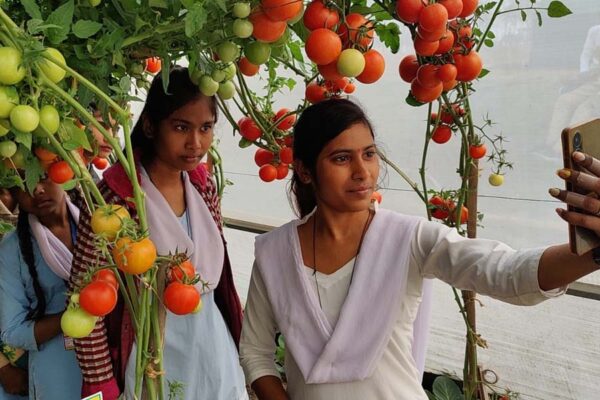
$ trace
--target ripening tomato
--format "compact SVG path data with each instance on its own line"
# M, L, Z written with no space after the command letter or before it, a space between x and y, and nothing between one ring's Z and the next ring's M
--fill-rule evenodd
M356 78L359 82L367 84L373 83L379 80L383 74L385 69L385 59L378 51L374 49L370 49L363 54L365 61L365 66L363 70Z
M119 284L114 271L112 269L108 268L98 270L93 276L92 279L93 282L98 281L103 281L108 283L113 286L117 291L119 287Z
M249 77L256 75L259 71L259 66L252 63L245 57L243 57L239 60L238 65L239 69L242 74Z
M195 278L196 274L196 270L189 259L180 263L169 268L167 275L169 282L175 281L185 283Z
M416 78L418 82L422 87L427 88L432 88L438 86L441 82L440 77L439 79L438 74L439 66L432 64L424 64L418 69Z
M501 186L504 182L504 175L495 173L493 173L489 175L488 182L493 186Z
M245 117L239 120L238 124L241 136L250 141L254 141L260 138L262 134L261 130L252 118Z
M326 81L326 87L332 92L339 92L344 91L345 87L349 84L349 79L345 77L341 77L343 78L336 79L332 81Z
M404 22L409 23L417 23L419 20L419 16L424 7L423 0L397 0L396 5L396 13L399 19Z
M274 181L277 177L277 168L271 164L266 164L262 166L261 166L259 170L259 178L265 182L269 182Z
M53 152L43 147L39 146L38 146L34 148L34 154L37 156L40 161L52 161L56 160L58 156Z
M279 121L277 124L277 128L284 131L288 130L293 127L296 120L296 114L292 114L288 115L284 118L284 116L290 112L290 110L286 108L282 108L274 115L273 121Z
M308 30L313 30L323 28L332 29L339 21L339 15L336 9L325 6L322 0L314 0L307 6L303 16L303 23Z
M117 290L108 282L98 280L100 281L94 281L85 286L80 292L79 303L82 309L94 316L105 316L113 310L117 303Z
M371 196L371 202L377 201L377 202L379 205L382 201L382 195L378 191L374 191Z
M201 298L200 294L195 286L186 284L179 282L173 282L168 284L163 294L164 305L168 310L177 315L183 315L192 313L199 303Z
M257 9L248 17L253 26L253 31L252 36L258 40L267 43L271 43L277 41L285 32L288 24L284 21L275 21L271 19L261 10Z
M465 18L469 16L477 9L478 5L478 0L462 0L463 6L462 10L458 16L462 18Z
M487 150L485 144L480 144L476 145L470 145L469 148L469 155L474 159L480 159L484 157L486 153Z
M310 103L315 104L326 99L327 92L326 88L314 82L307 85L305 92L305 97Z
M341 74L338 72L337 67L337 59L331 63L323 65L318 65L317 67L320 73L324 79L329 80L334 80L343 78Z
M461 210L460 223L463 224L467 223L469 215L468 209L464 206L462 206Z
M457 80L452 80L450 81L442 82L443 84L443 91L446 92L447 92L453 89L457 86L458 82Z
M61 184L66 183L74 177L74 172L66 161L62 160L54 163L49 166L48 171L48 176L54 183Z
M162 60L158 57L150 57L145 60L145 67L146 71L152 74L158 73L161 69Z
M477 52L473 50L466 55L454 54L454 60L457 71L456 79L460 81L467 82L471 81L477 78L481 72L483 67L482 59Z
M268 17L274 21L286 21L291 19L298 15L302 11L303 7L303 0L262 0L261 5L263 10Z
M357 49L350 48L342 51L338 58L337 65L338 72L342 75L346 77L356 77L364 71L366 63L364 55Z
M448 142L450 139L452 134L452 130L449 126L444 124L440 124L439 126L435 128L432 134L431 141L432 139L435 143L442 144Z
M244 48L244 52L246 57L249 62L257 66L263 64L267 62L271 56L271 47L269 44L258 41L254 41L247 44Z
M77 307L69 306L61 316L61 329L64 335L76 339L86 337L93 331L97 321L97 317L90 314L81 308Z
M278 180L282 180L286 178L288 176L289 172L289 165L285 163L280 163L275 167L277 172L276 179Z
M92 231L97 235L105 237L106 239L110 241L114 240L118 232L121 228L124 219L130 218L130 215L126 208L120 205L112 204L109 204L97 207L92 214L90 222Z
M401 61L399 65L399 72L401 79L410 84L416 77L417 72L419 68L419 64L416 56L411 54L404 57Z
M351 82L349 82L344 89L344 91L346 94L350 94L354 92L356 88L355 84Z
M414 79L411 84L411 92L416 100L422 103L428 103L433 101L437 99L441 94L443 89L443 85L441 82L436 86L430 88L426 88L421 85L418 81L418 79Z
M260 167L266 164L269 164L274 159L274 155L272 152L262 148L258 148L255 153L254 158L255 162L258 167Z
M94 157L93 161L92 159L92 164L98 169L103 170L107 168L109 164L109 161L105 158L98 157Z
M342 50L342 42L339 36L331 30L324 28L319 28L310 33L305 43L305 48L307 56L317 65L324 65L332 63L339 57Z
M156 248L153 242L147 237L134 241L131 238L125 237L117 240L116 244L112 251L113 258L118 268L124 272L132 274L141 274L149 270L152 266L157 256Z
M441 220L445 219L449 216L449 212L448 205L447 201L437 195L430 198L429 203L432 207L431 214L434 218L441 219Z
M293 160L294 160L293 155L293 149L290 147L284 147L280 150L279 155L279 159L280 159L282 163L288 164L292 164Z
M439 4L440 4L446 8L448 15L448 19L453 19L455 18L462 12L463 8L463 0L438 0Z
M443 82L448 82L453 81L456 79L457 73L457 69L455 65L449 63L441 66L439 68L437 72L437 77Z
M26 71L22 64L22 54L16 49L12 47L0 47L0 84L7 85L13 85L21 81L25 77Z
M365 18L362 14L356 13L351 13L345 16L345 22L340 24L338 29L338 33L341 38L344 48L348 47L352 44L356 44L365 49L372 43L374 36L374 30L373 23Z

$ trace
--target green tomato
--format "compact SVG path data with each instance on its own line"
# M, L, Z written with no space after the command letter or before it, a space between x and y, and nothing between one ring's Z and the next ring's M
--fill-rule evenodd
M26 164L26 155L23 149L23 147L18 147L17 151L14 153L12 157L10 157L11 163L7 163L7 160L5 160L5 165L9 165L11 167L14 165L15 168L20 169L24 169Z
M212 79L216 81L217 82L221 82L226 79L226 74L224 70L224 69L216 67L211 74Z
M224 63L232 62L238 58L240 54L239 47L234 43L230 41L226 41L219 44L216 50L220 60Z
M39 66L42 71L52 82L57 83L61 81L65 77L66 71L52 62L44 58L40 61ZM53 48L47 48L43 54L51 57L60 63L67 65L64 56L57 50Z
M10 121L12 126L18 130L24 132L31 132L36 129L39 124L39 120L40 120L38 112L32 107L27 105L18 105L13 108L10 113Z
M249 20L245 19L236 19L233 23L232 30L235 36L239 38L247 38L251 36L253 32L253 24Z
M226 80L230 80L234 78L237 72L237 69L236 64L232 63L229 63L224 69L223 71L225 72L225 78Z
M93 330L96 324L97 317L90 314L81 308L77 307L68 307L61 317L61 328L64 335L74 338L82 338L88 336Z
M249 16L251 11L251 7L249 3L240 2L233 4L233 15L237 18L245 18Z
M213 78L209 75L204 75L200 78L199 83L199 88L202 93L206 96L210 97L216 94L219 88L219 83L212 79Z
M17 105L19 104L19 96L17 91L15 87L9 86L4 86L0 85L0 118L8 118L11 110Z
M101 0L88 0L88 2L92 7L96 7L101 4Z
M218 94L221 99L226 100L233 98L233 97L235 93L235 87L234 83L230 80L227 80L219 84Z
M204 74L204 72L200 69L194 69L190 74L190 79L195 85L199 85L200 81L200 79Z
M246 57L252 64L256 65L260 65L266 63L269 59L271 55L271 48L269 44L261 42L255 41L249 43L245 46L244 50Z
M54 134L58 131L60 124L60 117L58 112L54 106L50 105L44 105L41 109L39 113L40 121L40 125L47 130L50 134Z
M0 157L6 158L10 158L11 157L15 154L17 150L17 146L16 143L10 140L6 140L8 141L0 141Z
M366 64L365 59L363 55L359 50L355 49L344 49L341 53L338 59L337 64L337 69L340 74L346 77L355 77L361 74L364 69Z
M504 182L504 175L500 174L493 173L489 175L488 182L493 186L501 186Z
M10 47L0 47L0 84L9 85L13 85L19 82L24 78L26 71L21 65L22 59L22 55L17 49Z
M5 119L1 119L0 122L0 137L4 136L10 132L10 123L9 121Z

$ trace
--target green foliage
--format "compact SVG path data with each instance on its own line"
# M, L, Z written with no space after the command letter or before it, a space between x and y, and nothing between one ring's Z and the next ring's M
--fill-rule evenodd
M438 376L434 381L432 389L433 389L433 393L427 391L427 395L430 400L463 400L463 395L460 388L454 381L449 378L445 376Z

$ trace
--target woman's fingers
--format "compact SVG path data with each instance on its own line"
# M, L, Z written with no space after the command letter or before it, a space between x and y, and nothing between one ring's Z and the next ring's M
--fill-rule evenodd
M571 183L580 191L588 191L598 193L600 193L600 178L586 173L574 170L564 168L557 171L558 176L567 181Z
M600 224L600 200L598 200L597 196L584 195L556 188L551 188L549 191L550 195L572 206L587 212L593 214L593 218L598 219L598 223Z
M580 166L586 169L593 174L600 177L600 161L589 155L581 152L574 152L572 155L572 159Z
M600 219L598 216L579 213L580 212L569 211L559 208L555 210L559 216L568 223L572 225L581 227L589 229L593 231L598 235L600 235Z

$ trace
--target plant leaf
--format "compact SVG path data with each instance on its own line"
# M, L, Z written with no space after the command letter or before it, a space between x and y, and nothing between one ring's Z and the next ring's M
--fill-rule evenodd
M102 24L95 21L87 20L79 20L73 25L72 30L76 37L83 39L86 39L96 34L102 28Z
M189 11L185 17L185 35L188 37L192 37L202 29L206 23L208 18L207 14L204 8L204 3L195 3L189 10Z
M34 0L21 0L21 4L22 4L27 14L33 19L38 19L42 20L43 18L39 7Z
M482 78L489 74L490 72L490 71L484 68L483 68L478 76L478 79Z
M573 12L560 1L556 0L554 0L549 4L548 9L548 16L554 18L558 18L571 14Z
M454 381L449 378L445 376L440 376L435 379L433 386L433 392L437 400L458 400L463 398L462 394L460 389Z
M375 29L376 33L379 38L390 50L394 54L398 52L400 44L400 31L399 26L395 23L391 22L385 25L378 25Z
M74 10L74 0L69 0L51 13L46 21L46 24L56 25L61 28L51 28L47 30L47 34L49 41L53 44L59 44L67 38L73 18Z
M39 162L39 160L30 153L27 158L26 162L27 168L25 168L25 184L30 193L32 193L40 179L43 175L44 171Z

